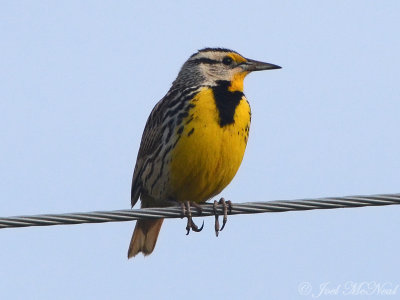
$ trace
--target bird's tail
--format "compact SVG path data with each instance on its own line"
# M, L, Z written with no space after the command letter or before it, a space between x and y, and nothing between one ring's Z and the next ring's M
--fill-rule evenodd
M148 255L152 253L155 247L160 230L164 219L160 218L162 219L158 219L138 220L133 233L128 251L128 259L135 256L139 253L142 252L144 256Z

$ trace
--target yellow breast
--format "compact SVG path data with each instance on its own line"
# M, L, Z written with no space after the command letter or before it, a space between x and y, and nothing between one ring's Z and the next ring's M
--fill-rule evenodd
M222 191L231 181L235 175L242 161L247 142L250 123L250 107L244 95L235 110L233 123L222 127L219 122L219 113L215 103L212 88L203 88L191 102L195 105L190 110L187 118L183 120L184 128L178 141L171 154L169 195L177 201L184 201L203 202Z

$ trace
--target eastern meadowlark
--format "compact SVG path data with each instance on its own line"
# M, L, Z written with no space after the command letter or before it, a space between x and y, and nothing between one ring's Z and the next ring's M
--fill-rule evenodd
M243 93L243 81L246 75L253 71L280 69L277 65L257 61L245 58L235 51L221 48L205 48L194 54L185 62L167 94L156 105L149 116L143 133L132 180L131 203L133 207L140 196L142 208L169 206L173 203L180 203L188 220L187 230L201 231L193 222L190 213L190 204L198 207L198 203L202 203L221 192L234 177L241 163L248 139L251 117L251 112L249 104ZM137 221L128 252L128 259L141 252L148 256L154 249L164 219ZM226 203L222 200L225 212L224 227L226 220ZM216 216L216 235L219 230L218 218Z

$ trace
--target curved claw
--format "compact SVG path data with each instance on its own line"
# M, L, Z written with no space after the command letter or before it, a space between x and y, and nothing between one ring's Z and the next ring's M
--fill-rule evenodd
M224 228L226 224L226 221L224 217L223 223L220 229L221 232Z
M191 228L188 224L186 228L187 232L186 235L189 235L190 231L190 227Z
M199 229L198 227L193 221L192 219L191 229L196 232L199 232L203 229L204 225L204 221L203 219L203 223L201 227Z
M191 203L188 201L189 202L185 202L182 206L182 211L187 218L187 224L186 228L187 232L186 234L187 236L190 232L190 228L191 229L195 232L199 232L203 229L204 225L204 219L202 225L199 229L198 227L193 221L193 220L190 208ZM202 213L202 210L200 206L196 203L192 203L192 205L196 207L200 214Z
M199 232L203 230L204 226L204 219L202 222L202 226L199 228L197 232Z
M223 222L222 226L220 230L221 231L223 230L226 224L227 220L227 206L226 202L224 198L221 198L218 203L221 204L222 204L223 208Z
M232 209L231 205L231 201L229 200L225 202L224 200L222 201L223 207L223 211L224 215L223 220L223 224L220 230L221 231L223 230L227 222L228 206L230 214ZM222 197L221 201L223 199Z
M202 231L204 227L204 219L202 222L202 225L199 230Z
M218 201L214 201L214 206L213 204L214 209L215 219L215 229L216 235L217 237L220 230L221 232L224 228L227 222L228 208L229 210L229 214L231 214L232 208L232 204L230 200L225 201L224 198L222 198L217 202ZM223 208L223 223L221 228L219 228L218 214L216 208L218 204L222 204Z

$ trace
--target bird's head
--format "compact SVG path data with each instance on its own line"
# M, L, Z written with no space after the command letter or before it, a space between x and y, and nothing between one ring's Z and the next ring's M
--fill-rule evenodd
M243 91L243 81L246 75L254 71L277 69L282 67L272 64L258 61L246 58L234 51L228 49L218 48L205 48L192 55L185 63L182 67L173 85L180 87L188 87L200 85L217 85L219 81L230 81L230 91Z

